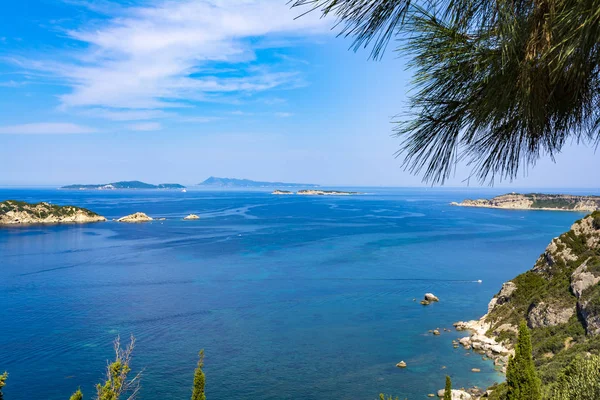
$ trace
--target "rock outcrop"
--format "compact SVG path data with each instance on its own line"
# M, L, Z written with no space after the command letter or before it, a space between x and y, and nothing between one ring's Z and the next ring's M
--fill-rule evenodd
M138 212L133 214L125 216L121 218L117 219L117 222L133 223L144 222L152 221L153 219L144 213L140 212Z
M427 293L424 295L424 299L427 301L432 302L439 302L439 298L433 294L431 293Z
M600 196L579 196L560 194L542 194L538 193L526 194L511 193L488 199L479 199L475 200L467 199L460 203L454 202L450 204L457 206L474 207L511 209L521 209L525 210L529 209L550 210L579 211L593 211L600 210Z
M183 219L186 220L197 220L201 218L197 215L195 214L191 214L187 216Z
M454 400L472 400L473 398L470 394L465 391L461 390L453 389L451 391L451 399ZM444 396L445 391L444 389L440 389L437 393L438 397L443 398Z
M469 330L471 334L453 343L484 354L504 371L517 337L517 327L520 321L525 319L531 329L533 354L539 374L546 383L556 380L556 374L577 355L595 351L596 336L600 336L600 210L574 223L569 231L553 239L532 269L505 283L488 305L488 313L476 321L455 323L456 330Z
M106 218L87 209L68 205L66 206L59 206L44 202L34 204L13 200L8 200L0 203L0 225L33 224L53 224L70 223L79 224L106 221Z

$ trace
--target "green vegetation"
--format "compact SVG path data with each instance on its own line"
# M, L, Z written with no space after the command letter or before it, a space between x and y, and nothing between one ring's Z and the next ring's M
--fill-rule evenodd
M135 344L135 340L132 335L130 343L125 349L121 348L119 337L115 340L114 345L116 356L115 361L107 366L106 382L96 385L97 395L96 400L118 400L122 394L128 394L130 398L135 398L139 390L140 374L136 375L133 379L128 380L128 375L131 370L130 364L133 351Z
M525 321L521 321L519 328L519 333L515 349L515 357L510 357L506 374L507 392L506 400L541 400L541 382L537 375L534 364L532 354L532 349L530 333Z
M382 393L380 393L379 396L379 400L399 400L399 398L397 397L394 398L390 395L385 395Z
M4 215L12 211L15 212L25 212L34 217L44 219L51 216L62 217L67 217L72 216L78 212L82 212L87 216L97 216L99 215L87 209L73 206L61 206L43 202L37 203L30 203L14 200L7 200L0 203L0 216Z
M4 399L2 391L2 388L6 385L6 381L8 377L8 373L6 372L5 372L1 375L0 376L0 400L2 400Z
M584 357L580 355L563 370L559 376L557 382L553 385L551 398L554 400L583 400L600 399L600 357L596 356Z
M79 388L70 398L70 400L83 400L83 394Z
M199 351L199 360L195 372L194 377L193 390L191 400L206 400L205 391L205 375L202 369L204 366L204 350Z
M593 221L593 225L595 229L600 230L600 211L595 211L592 215Z
M443 400L452 400L452 387L451 380L449 376L446 376L445 387Z

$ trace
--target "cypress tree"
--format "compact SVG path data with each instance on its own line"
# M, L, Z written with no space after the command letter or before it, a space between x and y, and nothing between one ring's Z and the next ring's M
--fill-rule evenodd
M532 349L530 333L524 320L519 327L519 333L515 350L515 355L510 357L506 375L506 380L508 389L507 394L507 400L541 400L541 382L537 375L533 361L532 354Z
M452 389L451 380L449 376L446 376L445 388L443 400L452 400Z
M0 400L2 400L4 399L2 391L2 388L6 385L6 381L8 377L8 373L6 372L5 372L1 375L0 376Z
M193 389L191 400L206 400L205 391L205 375L202 369L204 365L203 361L204 359L204 350L199 351L199 360L197 366L195 370L194 378Z
M70 398L70 400L83 400L83 395L80 389L78 389Z

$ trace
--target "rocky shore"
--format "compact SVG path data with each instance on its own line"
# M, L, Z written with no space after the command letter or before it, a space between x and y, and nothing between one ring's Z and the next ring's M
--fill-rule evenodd
M33 204L14 200L0 201L0 225L37 224L61 224L65 223L80 224L106 221L106 218L87 209L68 205L66 206L59 206L44 202Z
M461 345L465 348L479 353L493 360L495 365L505 374L509 357L514 354L514 345L517 335L519 322L525 320L531 331L533 356L537 369L547 394L560 373L577 355L598 354L597 342L600 335L600 210L584 218L575 222L569 231L553 239L538 259L532 269L503 284L501 290L493 297L488 306L488 312L478 320L464 322L460 321L454 324L457 330L469 331L469 335L454 342L455 347ZM504 390L502 384L495 390Z
M133 214L125 216L121 218L117 219L117 222L131 223L146 222L153 221L153 218L150 217L144 213L140 212L138 212Z
M548 210L569 211L592 212L600 209L600 196L578 196L562 194L525 194L511 193L488 199L477 199L475 200L467 199L459 203L453 201L450 205L468 207L496 208L505 209L532 210Z

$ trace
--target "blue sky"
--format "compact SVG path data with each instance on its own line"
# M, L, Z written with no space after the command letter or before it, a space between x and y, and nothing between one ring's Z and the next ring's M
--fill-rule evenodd
M411 72L405 70L405 61L390 50L381 62L368 61L368 51L348 52L349 40L337 38L330 28L334 22L314 14L295 20L300 10L290 10L286 0L119 0L28 0L5 3L0 19L0 170L0 185L95 183L134 179L155 182L197 183L211 175L267 180L312 182L333 185L422 186L421 178L403 171L394 155L400 141L392 136L391 117L405 110ZM545 158L514 182L500 182L496 186L533 187L588 187L593 184L587 172L600 171L600 159L591 148L569 145L554 163ZM465 186L469 170L460 165L449 186Z

